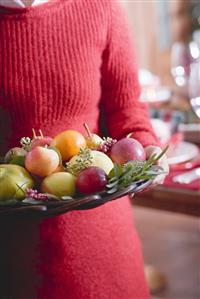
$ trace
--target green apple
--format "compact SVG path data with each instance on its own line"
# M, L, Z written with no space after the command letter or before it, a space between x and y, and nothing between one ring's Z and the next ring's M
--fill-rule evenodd
M15 198L16 199L22 199L26 196L25 195L24 191L28 188L32 188L34 184L33 180L27 171L22 167L17 165L5 164L1 164L0 167L0 199L1 201Z
M58 172L50 175L43 179L41 186L41 190L43 193L47 193L52 194L59 197L64 196L74 196L75 192L75 187L76 177L73 175L69 173L65 172Z
M9 164L13 164L21 166L24 166L25 157L27 153L28 152L23 149L24 148L15 147L11 149L6 153L6 154L4 158L4 162Z

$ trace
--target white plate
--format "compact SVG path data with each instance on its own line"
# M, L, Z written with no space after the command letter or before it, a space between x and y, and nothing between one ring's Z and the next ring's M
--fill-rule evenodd
M194 158L199 154L199 149L197 145L187 142L183 142L179 143L172 153L171 152L169 157L168 155L168 162L170 165L174 164L183 163L193 159Z

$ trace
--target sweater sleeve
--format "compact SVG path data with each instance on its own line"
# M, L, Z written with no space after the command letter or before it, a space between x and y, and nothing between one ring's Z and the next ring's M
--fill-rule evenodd
M104 112L106 127L110 136L119 139L125 136L130 132L134 132L134 138L141 142L145 146L159 144L150 123L147 106L140 102L139 101L140 89L138 80L138 76L136 58L134 52L134 48L130 36L124 13L117 2L112 0L109 3L110 12L108 40L107 46L103 54L102 63L102 107Z

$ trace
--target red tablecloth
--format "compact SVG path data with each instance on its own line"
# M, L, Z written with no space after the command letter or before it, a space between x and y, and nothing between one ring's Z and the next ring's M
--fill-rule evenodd
M189 184L181 184L173 182L173 177L177 175L182 174L184 172L186 172L186 170L171 170L169 175L167 176L165 180L164 185L165 186L172 188L185 189L195 190L199 190L200 192L200 178L194 181ZM192 170L187 170L190 171Z

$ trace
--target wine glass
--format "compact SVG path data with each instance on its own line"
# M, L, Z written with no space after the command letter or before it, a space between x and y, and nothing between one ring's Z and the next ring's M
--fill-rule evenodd
M200 57L199 59L192 63L190 67L190 73L188 83L188 91L189 95L190 103L194 111L199 118L200 118Z
M188 44L181 42L176 42L172 45L171 52L171 72L177 86L180 87L184 87L187 85L187 81L189 76L191 59L192 58L190 52L189 44Z

